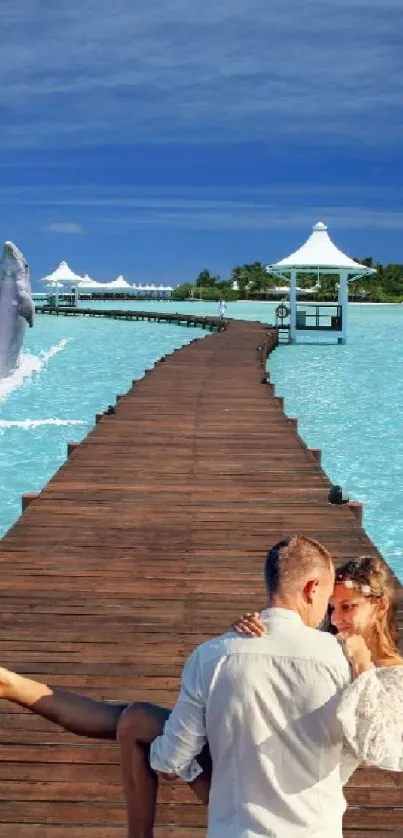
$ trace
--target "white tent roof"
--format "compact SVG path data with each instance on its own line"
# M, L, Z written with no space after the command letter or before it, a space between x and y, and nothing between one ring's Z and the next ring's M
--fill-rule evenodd
M111 283L104 283L94 281L90 283L83 283L85 282L80 283L79 288L83 290L87 289L87 290L91 292L95 292L98 290L102 291L106 291L110 289Z
M152 284L147 285L147 284L142 285L142 284L137 285L135 282L131 287L135 290L146 291L173 291L173 286L158 285Z
M49 287L55 288L57 287L61 288L65 285L77 285L79 289L96 292L97 290L102 291L134 290L151 291L160 290L169 291L173 290L172 286L140 285L136 286L136 284L130 285L126 279L121 275L110 282L97 282L86 274L83 278L73 272L65 261L62 261L56 270L51 274L40 280Z
M125 278L121 275L114 280L109 283L107 283L108 286L112 288L129 288L131 287Z
M351 274L371 273L375 271L356 262L336 247L328 235L327 226L322 222L318 222L313 227L312 233L304 244L296 251L273 265L268 266L268 271L288 271L295 268L299 271L318 269L326 270L333 269L337 272L345 269Z
M41 282L47 283L51 283L55 282L64 284L65 283L77 283L82 281L82 277L78 276L73 272L65 261L62 261L56 270L51 274L41 279Z
M79 287L97 287L99 283L94 280L87 275L86 273L79 284Z

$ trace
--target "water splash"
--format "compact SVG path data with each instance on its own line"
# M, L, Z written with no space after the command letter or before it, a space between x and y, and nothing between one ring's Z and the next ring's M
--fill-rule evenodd
M39 374L46 366L49 360L64 349L71 339L63 338L62 340L48 349L42 351L36 356L28 352L23 352L20 359L17 369L4 379L0 379L0 405L16 390L25 384L29 383L34 374Z
M24 430L28 430L44 426L65 426L84 425L87 423L83 420L68 419L48 418L46 419L36 419L14 420L0 420L0 435L8 428L19 428Z
M48 360L59 352L63 350L68 343L73 339L70 338L62 338L60 342L51 347L49 350L43 350L39 353L39 357L43 364L46 364Z

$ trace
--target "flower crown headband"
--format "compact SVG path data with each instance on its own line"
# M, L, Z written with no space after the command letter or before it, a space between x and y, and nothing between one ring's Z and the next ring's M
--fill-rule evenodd
M351 579L336 579L336 584L342 584L348 589L355 589L361 593L365 596L377 595L372 590L370 585L357 582Z
M366 580L374 573L373 560L369 557L365 557L359 561L355 560L351 560L345 564L336 571L336 577L335 582L343 585L348 589L355 589L360 593L367 597L371 596L379 598L383 596L383 591L379 588L373 588Z
M350 578L345 579L341 578L338 578L336 573L335 584L341 584L349 590L354 589L360 593L367 597L371 596L379 598L383 596L383 591L372 588L370 584L357 581Z

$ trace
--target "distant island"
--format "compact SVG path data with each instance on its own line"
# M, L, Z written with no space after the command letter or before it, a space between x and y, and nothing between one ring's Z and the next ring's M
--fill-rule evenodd
M201 270L194 283L187 281L173 290L172 300L197 300L216 301L223 299L227 301L248 300L275 300L281 298L281 291L275 290L287 285L283 282L269 275L261 261L234 267L228 280L222 280L220 276L214 275L207 269ZM403 265L397 264L384 265L374 262L371 257L356 259L356 261L376 269L376 273L368 277L363 277L349 283L349 300L359 302L372 302L395 303L403 302ZM302 289L316 289L308 297L313 300L329 301L337 299L337 276L314 274L297 277L298 287Z

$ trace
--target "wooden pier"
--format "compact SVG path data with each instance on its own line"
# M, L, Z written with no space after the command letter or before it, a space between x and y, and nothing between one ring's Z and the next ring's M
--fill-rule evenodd
M117 402L115 414L103 416L81 445L70 445L70 456L37 498L27 498L25 512L0 543L1 579L0 639L1 663L54 685L65 686L92 696L119 701L148 700L172 707L183 662L195 645L228 628L235 617L266 602L261 572L268 545L296 531L318 539L328 547L337 563L350 557L377 552L360 525L360 505L333 506L326 502L330 483L320 466L320 452L309 450L297 433L297 421L284 416L282 400L276 397L262 366L278 335L257 324L233 321L227 329L171 353ZM77 738L8 703L0 701L0 838L125 838L125 819L116 745ZM403 838L403 775L360 768L351 779L347 792L349 807L345 819L344 838ZM206 812L180 783L161 786L156 838L203 838Z
M178 312L154 312L145 310L111 309L101 308L103 309L86 308L70 306L43 306L37 305L35 309L36 313L57 316L83 316L98 317L121 320L134 321L165 322L188 327L191 326L214 331L222 331L226 326L226 320L216 316L189 314Z

